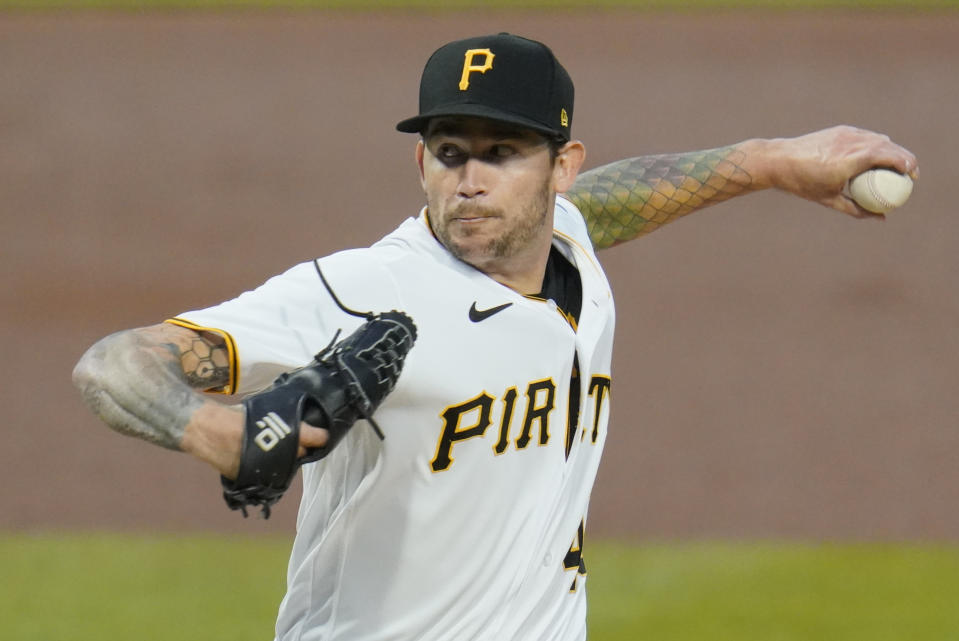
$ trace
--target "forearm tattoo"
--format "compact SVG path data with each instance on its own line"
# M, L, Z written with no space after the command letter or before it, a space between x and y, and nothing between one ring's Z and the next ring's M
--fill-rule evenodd
M170 449L179 450L185 429L195 411L206 402L196 390L213 388L228 383L229 369L224 349L200 336L172 341L155 327L112 334L91 347L78 364L74 372L74 380L90 408L115 431L149 441Z
M749 190L753 178L742 168L744 153L733 146L687 153L637 157L620 161L591 170L581 175L566 195L584 214L592 242L597 249L606 248L650 232L693 211L728 199Z

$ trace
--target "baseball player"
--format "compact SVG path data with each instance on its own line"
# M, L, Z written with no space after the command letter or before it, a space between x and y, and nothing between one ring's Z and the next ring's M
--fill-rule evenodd
M184 312L162 324L113 334L89 348L73 375L89 405L111 428L208 461L223 477L224 495L231 507L269 509L302 468L303 491L276 640L578 640L586 638L587 506L609 427L614 318L613 296L595 251L637 237L694 210L752 191L775 187L857 217L871 216L842 194L847 179L875 165L917 175L916 157L884 136L844 126L791 139L751 140L716 150L633 158L581 173L585 146L571 137L574 84L548 47L507 33L450 42L430 56L422 75L418 115L398 123L399 131L419 134L415 155L427 206L368 248L344 251L293 267L242 296L207 309ZM204 391L244 395L240 404L215 403Z

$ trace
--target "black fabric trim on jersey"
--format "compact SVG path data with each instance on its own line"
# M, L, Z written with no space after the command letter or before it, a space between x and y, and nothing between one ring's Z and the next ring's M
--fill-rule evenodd
M567 410L567 428L565 448L565 456L568 460L576 435L579 431L579 417L581 401L579 390L580 390L580 381L578 353L575 353L573 367L570 378L570 391Z
M582 303L582 284L579 272L576 268L555 246L551 246L545 273L542 291L534 297L547 300L552 299L561 310L569 317L573 318L578 326Z
M578 325L582 306L582 281L578 270L555 246L551 246L541 291L535 298L552 299L567 318L573 320L572 325L575 330ZM574 352L574 362L570 377L570 391L567 410L567 429L565 443L565 456L568 460L574 442L575 436L579 431L579 415L581 402L580 393L580 380L578 354Z
M319 277L333 300L340 309L346 313L355 316L367 319L368 320L372 319L375 315L372 311L364 312L359 312L346 307L338 298L330 285L326 279L319 265L318 259L314 259L314 264Z

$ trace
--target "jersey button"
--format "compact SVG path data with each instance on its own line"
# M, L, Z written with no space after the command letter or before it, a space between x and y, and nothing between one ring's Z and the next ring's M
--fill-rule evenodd
M553 558L552 554L548 552L544 557L543 562L544 567L549 567L551 564L552 566Z

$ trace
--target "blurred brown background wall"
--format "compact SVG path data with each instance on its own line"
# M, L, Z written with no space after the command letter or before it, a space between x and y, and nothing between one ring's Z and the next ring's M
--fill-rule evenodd
M70 370L81 353L99 336L229 298L299 261L376 240L422 205L412 155L414 138L393 131L394 122L414 112L421 64L437 45L453 38L505 30L544 40L552 46L578 83L574 131L588 146L590 167L630 155L715 147L750 137L788 136L843 122L883 131L920 155L922 178L910 203L883 223L853 221L816 205L774 193L762 193L721 205L603 254L619 309L611 434L589 518L593 536L670 538L958 539L959 494L957 233L952 191L958 184L956 118L959 108L959 15L898 13L754 14L519 13L501 14L302 14L0 14L0 223L2 394L5 423L1 448L2 530L97 529L258 532L292 531L297 496L287 496L271 521L243 520L222 505L215 473L193 460L112 433L91 417L70 384Z

